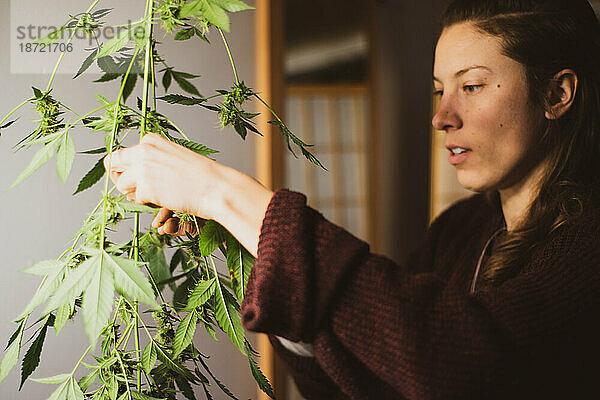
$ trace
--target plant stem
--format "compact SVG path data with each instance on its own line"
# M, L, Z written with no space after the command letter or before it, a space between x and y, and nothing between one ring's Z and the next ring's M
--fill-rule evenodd
M107 149L109 155L112 154L112 149L114 145L115 139L118 129L118 115L125 85L129 76L135 60L140 50L136 49L123 80L117 100L115 104L113 128L112 129L110 145L110 149ZM100 242L101 258L104 246L106 223L106 212L108 196L108 188L110 180L110 172L112 159L109 159L109 163L107 177L105 183L105 188L103 200L103 219L101 231L101 238Z
M26 104L31 101L35 99L35 96L24 101L16 107L0 121L0 126L3 125L6 120L17 111Z
M253 93L253 96L257 98L272 114L277 120L278 121L283 124L283 122L275 112L259 95L255 93Z
M217 28L219 31L227 51L233 71L235 78L236 86L237 84L238 86L239 82L237 71L234 60L227 41L223 32L220 28Z

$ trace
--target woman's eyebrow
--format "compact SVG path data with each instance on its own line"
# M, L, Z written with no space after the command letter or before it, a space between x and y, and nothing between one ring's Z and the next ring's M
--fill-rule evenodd
M490 72L492 72L492 70L488 67L480 65L476 65L468 67L467 67L460 70L456 72L454 76L455 78L459 77L463 75L467 72L474 69L484 69ZM433 80L439 83L441 83L440 79L434 76L433 75Z

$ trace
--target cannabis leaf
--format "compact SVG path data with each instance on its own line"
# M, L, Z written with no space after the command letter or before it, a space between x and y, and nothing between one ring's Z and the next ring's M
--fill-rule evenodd
M30 163L20 174L12 184L10 187L11 189L26 179L31 175L38 169L43 165L49 161L52 157L56 149L60 143L60 137L58 137L36 152Z
M20 381L19 391L27 379L34 371L38 367L43 346L45 340L48 327L54 325L54 317L50 314L40 330L38 335L26 353L23 360L22 366L21 383Z
M230 28L229 29L230 22L226 12L235 12L244 10L253 9L253 7L247 5L239 0L196 0L189 3L186 3L180 12L180 17L185 18L190 18L201 14L205 18L213 25L226 31L229 32Z
M132 24L130 28L121 30L118 34L103 45L98 53L95 57L97 59L108 56L123 49L131 39L136 33L136 29L143 28L141 25L144 21L139 21L138 23Z
M190 294L186 308L189 311L202 306L210 300L214 294L216 289L216 278L212 278L207 280L199 282Z
M72 194L75 195L89 188L99 181L104 175L106 171L103 162L104 157L101 157L89 172L83 177L78 186L76 191Z
M220 282L217 282L214 299L214 306L215 318L219 326L226 333L233 343L241 352L245 354L244 343L244 332L241 324L241 320L236 307L237 304L235 299L223 286Z
M73 163L75 155L75 147L73 142L69 134L65 133L63 137L62 142L59 147L57 153L57 160L56 167L57 173L62 182L65 183L67 178L70 173Z
M131 299L138 299L153 307L157 307L153 290L145 276L140 271L138 265L135 261L111 255L104 251L89 250L94 254L80 265L67 277L48 304L45 313L52 311L66 303L70 303L83 292L83 299L82 310L84 322L90 343L94 344L98 335L106 323L110 314L115 289L121 294Z
M187 348L192 341L196 328L198 317L195 310L192 310L182 321L178 327L175 334L173 352L173 356L177 356L186 348Z
M31 380L38 383L47 384L59 384L64 382L71 377L71 374L60 374L54 376L42 378L30 378L30 381Z
M97 57L99 51L98 49L94 49L90 54L84 61L82 65L75 76L72 78L74 79L78 78L81 75L92 65L94 61Z
M157 99L165 101L171 104L190 105L198 105L208 101L204 98L194 98L185 96L178 94L171 94L161 97L157 98Z
M194 27L191 27L180 30L176 35L175 33L174 40L180 41L187 40L194 36L195 34L195 29Z
M201 93L197 89L188 79L191 79L199 77L199 75L190 74L176 71L172 70L171 72L172 76L180 87L180 88L186 92L197 96L202 97Z
M269 396L270 398L275 399L274 391L268 380L264 375L260 369L257 363L254 359L255 357L259 357L259 355L250 345L246 340L244 345L247 353L252 373L261 390Z
M169 369L185 377L189 380L193 382L198 382L198 378L187 369L178 362L166 352L158 345L155 344L158 359Z
M240 302L243 301L250 272L254 263L254 258L232 235L228 235L227 240L227 250L226 255L228 267L232 281L232 285L237 298Z
M227 231L219 224L213 220L207 221L202 229L202 231L198 238L198 242L199 250L202 256L207 256L213 253L220 245L224 243L227 237Z
M21 348L23 332L25 327L25 322L21 322L17 330L9 342L9 345L0 364L0 382L6 377L18 361L20 350Z
M143 351L141 358L142 368L149 374L151 370L154 366L156 362L157 358L157 351L155 346L154 341L150 341Z

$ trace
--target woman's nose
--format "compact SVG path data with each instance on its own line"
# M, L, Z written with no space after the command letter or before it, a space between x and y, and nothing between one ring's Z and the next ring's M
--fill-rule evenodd
M462 121L459 116L457 112L456 108L453 104L452 99L442 97L439 107L437 111L433 117L432 122L434 129L442 131L446 131L452 129L460 129L462 126Z

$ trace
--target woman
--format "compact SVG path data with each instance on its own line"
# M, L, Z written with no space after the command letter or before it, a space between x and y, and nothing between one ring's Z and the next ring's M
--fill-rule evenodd
M241 313L246 329L269 333L276 350L289 365L302 393L309 399L389 399L588 398L596 378L600 331L597 320L600 315L600 209L597 196L600 146L600 25L586 0L458 0L450 5L443 17L443 29L435 52L434 86L441 103L433 119L434 128L445 131L450 162L456 167L460 184L479 193L452 206L433 222L423 243L402 267L381 256L370 254L368 245L328 221L306 205L303 194L282 190L272 193L251 178L149 134L140 145L120 151L105 162L118 189L135 201L163 206L153 223L163 233L178 233L170 209L220 221L256 258Z

